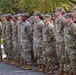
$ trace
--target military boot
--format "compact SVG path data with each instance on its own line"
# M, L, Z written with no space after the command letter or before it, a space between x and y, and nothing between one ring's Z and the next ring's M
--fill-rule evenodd
M60 71L57 75L64 75L64 71Z
M10 64L13 65L15 64L15 61L14 58Z
M16 67L20 67L20 62L16 62L15 65Z
M24 62L22 66L19 68L24 69L28 66L27 63Z
M13 60L10 58L9 59L8 64L10 64Z
M41 72L45 71L45 65L42 64L40 69L37 71Z
M44 73L42 74L46 74L48 71L48 70L46 70L42 72Z
M69 75L69 72L65 72L64 75Z
M46 73L47 75L50 74L54 74L54 70L51 69L47 72Z
M22 65L21 68L23 70L29 65Z
M24 69L25 70L32 70L32 66L31 65L27 65Z
M41 67L40 63L38 66L34 71L38 71Z

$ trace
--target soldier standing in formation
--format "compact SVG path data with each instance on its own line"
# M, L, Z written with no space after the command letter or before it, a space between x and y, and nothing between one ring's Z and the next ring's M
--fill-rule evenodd
M0 61L2 61L2 55L1 44L2 32L2 27L0 23Z
M3 43L5 54L7 49L6 44L6 38L5 34L6 30L5 32L6 26L6 14L4 14L1 16L2 26L2 33ZM6 59L5 61L7 61Z
M45 71L47 74L54 74L54 67L56 62L55 61L58 59L56 57L58 56L56 55L56 50L55 50L55 36L54 33L56 32L54 31L54 27L51 22L53 21L51 20L51 15L47 15L47 14L44 17L43 21L44 21L44 26L43 26L43 55L44 55L43 62L46 65L46 70ZM50 22L51 21L51 22Z
M65 59L64 61L65 57L65 52L64 39L64 31L65 19L62 15L64 14L64 10L60 8L56 8L55 10L56 20L55 19L56 23L56 46L57 56L60 66L59 64L60 68L60 73L57 75L62 75L64 72L64 63Z
M64 28L64 35L65 49L65 57L66 55L65 69L66 75L72 75L76 75L76 25L73 21L73 17L72 13L69 13L65 15L64 16L66 20L66 26ZM70 73L71 74L69 74L69 73Z
M20 26L21 28L22 18L21 13L19 13L18 15L17 13L18 22L17 20L18 32L18 53L19 55L18 60L18 64L16 64L17 66L21 65L19 66L23 65L23 62L21 61L23 61L21 53L22 49L21 51L21 43L20 42L21 38L20 34L21 36L21 31Z
M21 40L20 38L22 52L21 52L23 60L23 65L24 65L23 69L27 70L28 69L32 69L31 64L30 66L31 60L31 49L32 35L31 24L29 23L27 19L28 19L28 13L24 13L20 16L22 16L22 22L20 27L21 31L20 34L21 32L20 37L21 35Z
M12 61L12 24L11 20L12 16L11 14L7 14L6 17L6 21L5 25L6 23L5 33L6 41L7 45L6 43L7 51L6 49L7 61L8 59L7 63Z
M38 68L35 70L40 71L41 71L41 69L45 67L42 62L42 58L43 60L42 55L42 45L43 35L42 34L43 30L43 26L44 24L42 20L41 19L41 13L39 11L35 11L37 12L34 12L33 17L34 15L34 21L35 19L34 23L34 27L33 40L33 45L34 53L34 57L38 59L37 60Z
M12 59L13 61L9 64L13 64L12 65L17 62L19 61L17 61L18 57L18 31L17 20L17 16L15 14L12 18L12 44L13 48L12 52L13 58Z
M33 46L33 39L34 27L34 20L32 15L29 19L28 17L28 21L30 22L31 26L32 34L31 47L31 60L34 64L35 63L34 59L34 55Z

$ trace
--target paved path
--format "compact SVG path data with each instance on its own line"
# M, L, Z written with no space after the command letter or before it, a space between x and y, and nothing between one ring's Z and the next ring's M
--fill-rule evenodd
M21 70L21 69L14 66L13 66L0 62L0 75L46 75L44 74L30 70L26 70L25 72L25 70Z
M33 70L26 70L28 71L22 70L19 68L9 65L8 65L4 63L0 63L0 75L46 75L41 73L40 73L32 71Z

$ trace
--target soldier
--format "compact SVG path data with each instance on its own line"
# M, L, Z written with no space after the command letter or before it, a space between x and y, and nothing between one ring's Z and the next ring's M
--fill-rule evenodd
M17 16L15 15L13 15L12 20L12 38L13 50L12 49L13 61L9 64L13 65L16 64L17 61L16 61L18 58L18 31L17 20Z
M6 43L7 48L6 55L7 55L7 59L8 59L7 63L10 63L12 60L12 24L11 20L12 16L9 12L6 17L6 28L5 33L6 39L7 45Z
M5 26L6 18L6 14L4 14L1 16L2 26L2 33L3 43L5 54L6 52L6 48L7 50L6 43L6 39L5 35L6 25Z
M23 66L25 67L22 67L23 69L28 70L32 69L31 64L30 66L31 60L31 48L32 36L31 25L28 21L27 18L28 20L28 13L24 13L20 16L22 16L22 22L20 27L21 31L21 36L20 34L21 38L20 41L21 45L21 49L22 49L21 53L23 60Z
M62 15L64 14L64 10L60 8L56 8L55 10L56 20L55 19L56 23L56 45L57 57L60 64L60 73L57 75L63 75L64 73L64 61L65 53L64 40L64 33L63 35L64 31L65 19Z
M15 65L15 66L20 67L21 67L23 63L22 60L23 60L21 54L22 49L21 51L21 45L20 41L21 39L20 34L21 36L21 31L20 26L21 28L22 18L21 13L20 13L18 14L17 15L17 19L18 17L17 24L18 36L18 57L17 61L18 61Z
M54 74L55 61L56 62L57 61L56 58L57 56L55 48L55 39L54 32L55 34L54 27L51 22L52 22L51 17L51 15L46 15L48 14L44 15L44 19L43 19L45 26L44 24L43 33L43 56L44 54L43 62L46 66L46 71L44 71L48 74Z
M71 11L71 12L73 15L73 20L75 24L76 22L76 8L72 8Z
M33 39L34 27L34 21L33 16L30 16L30 18L28 18L29 23L30 21L32 33L32 37ZM33 40L32 38L31 47L31 60L34 64L34 55L33 44Z
M37 61L38 67L36 70L37 71L42 71L45 67L42 61L43 57L42 59L42 45L43 35L42 34L43 30L43 26L44 24L42 20L41 13L39 11L35 11L37 12L34 12L33 17L34 15L34 21L35 19L34 24L34 28L33 41L33 45L34 53L34 57Z
M2 55L1 44L2 32L2 25L0 23L0 61L2 61Z
M66 25L64 29L64 37L65 47L66 61L65 68L66 66L65 70L65 74L64 75L76 75L76 25L73 21L73 15L71 13L67 13L69 14L64 15L66 21ZM71 74L72 72L74 74ZM68 61L69 61L69 62L68 63ZM69 73L70 73L70 74L69 74Z

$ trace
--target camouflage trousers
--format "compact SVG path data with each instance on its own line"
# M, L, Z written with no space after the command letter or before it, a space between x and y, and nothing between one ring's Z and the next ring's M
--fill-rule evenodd
M8 55L7 50L7 43L5 39L4 38L3 43L4 49L6 56Z
M43 49L44 53L43 51L44 58L43 56L43 61L47 68L51 67L52 69L55 65L57 60L57 56L55 48L55 45L53 44L46 44L44 51Z
M22 52L21 43L19 39L18 42L18 50L17 54L18 52L17 60L19 63L23 63L22 60L23 60L21 52Z
M76 71L76 49L73 49L67 46L65 46L65 53L66 57L65 66L65 71L70 71L68 70L75 71Z
M12 53L13 59L16 59L14 60L18 59L18 41L17 40L13 40L13 48Z
M2 60L2 55L1 44L1 38L0 40L0 60Z
M64 43L57 43L56 46L57 58L58 61L60 65L60 69L63 70L64 70L65 57L65 47Z
M6 52L7 57L12 59L13 58L12 53L12 40L6 40L6 45L7 49Z
M27 42L21 42L21 46L22 50L21 53L24 63L31 63L31 43Z
M37 58L37 64L43 64L43 54L42 53L43 51L41 42L35 42L33 45L34 54L34 58L38 57Z

